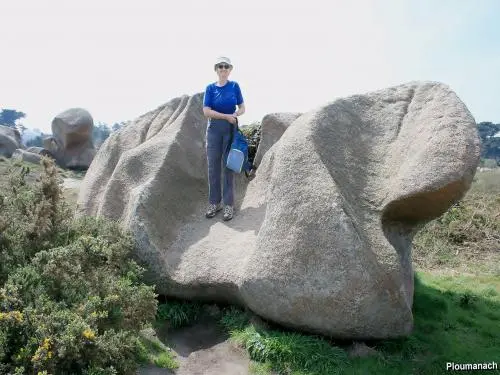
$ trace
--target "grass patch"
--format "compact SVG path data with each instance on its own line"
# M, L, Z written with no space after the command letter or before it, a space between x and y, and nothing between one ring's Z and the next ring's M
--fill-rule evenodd
M235 308L226 310L221 320L221 324L229 333L234 341L247 350L252 360L262 363L259 365L254 365L260 373L271 370L286 374L341 374L346 367L348 360L346 352L341 348L330 345L328 341L321 337L274 329L264 329L251 324L249 314Z
M144 335L140 337L140 341L137 361L140 363L143 364L153 364L158 367L172 369L170 370L177 369L179 365L175 358L173 353L157 338L150 336Z
M495 195L500 194L500 168L495 168L495 169L488 171L477 172L474 178L473 183L471 186L471 193L479 192L493 194Z
M155 365L162 368L175 369L179 367L178 363L175 360L169 352L164 352L160 354L155 358L154 363Z
M267 375L272 374L274 373L272 369L272 364L268 362L262 363L252 361L249 366L249 372L254 375Z
M389 340L378 344L389 364L404 364L403 360L409 360L406 369L412 373L443 373L445 362L467 363L477 363L490 362L496 358L500 344L500 280L492 276L485 276L480 279L476 277L466 276L458 277L437 275L429 273L419 273L416 278L414 308L415 330L409 338L400 340Z
M472 277L468 276L456 277L419 272L415 280L414 321L414 331L409 337L397 339L368 342L369 346L376 349L379 354L365 358L349 358L346 351L346 346L319 336L308 335L277 329L263 329L250 323L250 315L234 308L225 311L221 322L236 342L247 350L251 358L259 363L252 366L259 375L275 371L280 374L301 375L359 374L435 374L446 373L446 362L465 363L484 363L498 360L498 349L500 345L500 280L495 276Z
M168 300L167 302L159 305L157 311L157 322L161 323L162 322L167 321L170 327L175 328L179 328L191 324L197 320L202 315L203 306L201 303L175 300Z

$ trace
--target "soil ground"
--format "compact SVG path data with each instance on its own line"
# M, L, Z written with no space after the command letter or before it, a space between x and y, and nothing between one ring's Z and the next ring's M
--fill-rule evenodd
M154 366L141 367L137 375L245 375L250 374L249 370L250 360L246 352L230 342L228 337L217 324L216 320L207 316L192 326L171 330L157 330L158 338L169 347L176 355L176 359L180 366L175 372L165 369L161 369Z

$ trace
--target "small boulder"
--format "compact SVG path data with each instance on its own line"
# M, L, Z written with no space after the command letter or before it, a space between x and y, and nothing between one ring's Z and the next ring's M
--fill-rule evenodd
M41 159L41 155L36 153L25 151L27 150L20 149L16 149L12 155L12 159L14 160L18 160L36 164L39 164Z
M253 164L258 167L264 155L280 138L293 121L294 121L302 114L298 113L272 113L274 114L269 114L264 117L261 124L261 136Z
M43 156L48 156L54 158L51 152L48 150L42 147L38 147L32 146L34 147L29 147L25 150L28 152L34 153Z
M22 148L21 138L20 134L18 130L4 125L0 125L0 156L4 156L10 158L16 149Z
M96 151L92 141L93 119L87 110L80 108L71 108L61 113L54 118L52 122L52 129L53 137L49 137L43 140L44 148L51 152L55 157L58 164L63 168L82 169L87 169L93 161Z

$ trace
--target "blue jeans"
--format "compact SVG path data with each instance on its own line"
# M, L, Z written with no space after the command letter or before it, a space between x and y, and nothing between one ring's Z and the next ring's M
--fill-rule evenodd
M232 133L234 125L225 120L211 119L208 122L206 134L206 145L208 169L209 195L209 204L217 204L221 202L221 172L223 171L224 178L223 185L223 201L224 205L233 205L234 195L234 189L233 172L226 167Z

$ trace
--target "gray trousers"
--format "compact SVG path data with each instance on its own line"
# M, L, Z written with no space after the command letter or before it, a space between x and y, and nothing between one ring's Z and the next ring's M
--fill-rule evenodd
M206 145L208 169L209 197L209 204L217 204L221 202L221 175L223 171L223 201L224 205L233 205L234 197L234 187L233 172L226 167L227 158L228 156L232 132L234 125L225 120L211 119L208 122L206 134Z

